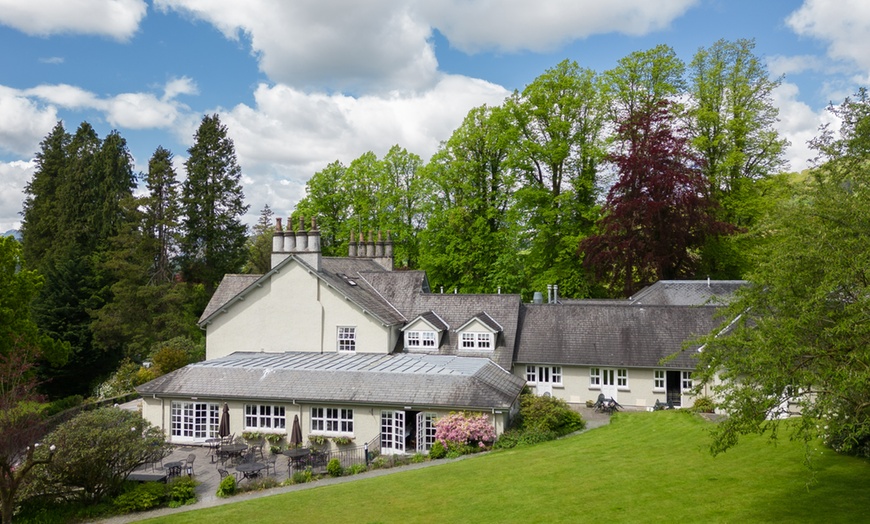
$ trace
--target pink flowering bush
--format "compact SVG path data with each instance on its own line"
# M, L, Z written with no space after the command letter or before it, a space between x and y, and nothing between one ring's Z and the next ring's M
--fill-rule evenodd
M451 412L450 414L440 418L435 423L435 438L441 442L447 449L453 449L476 446L479 450L484 449L496 439L496 433L486 414L465 412Z

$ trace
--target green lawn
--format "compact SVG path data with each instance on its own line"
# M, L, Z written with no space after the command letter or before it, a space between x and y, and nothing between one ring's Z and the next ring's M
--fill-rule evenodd
M812 471L805 466L805 446L784 439L774 446L764 437L747 437L735 448L715 458L708 453L708 422L684 412L618 413L609 425L571 438L521 449L502 451L433 467L220 506L147 521L153 522L194 523L236 522L253 523L292 522L326 523L425 522L706 522L861 522L870 517L870 472L867 461L837 455L820 447L812 453Z

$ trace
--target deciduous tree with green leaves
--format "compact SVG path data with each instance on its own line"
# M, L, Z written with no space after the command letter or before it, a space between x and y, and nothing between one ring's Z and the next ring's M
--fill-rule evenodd
M797 409L803 415L795 427L797 436L808 441L820 436L837 451L870 457L870 325L867 321L870 305L870 153L870 103L864 90L833 110L843 122L840 136L825 128L814 144L820 152L820 164L813 170L805 191L787 202L756 229L762 239L755 254L756 266L747 276L751 283L729 307L721 330L701 340L704 346L698 357L697 388L712 387L728 417L714 428L713 452L721 452L736 444L742 434L769 432L772 437L777 436L780 418Z
M524 258L527 282L532 289L541 289L548 284L557 283L565 296L582 297L590 295L591 282L575 255L577 243L590 233L597 216L598 166L604 155L603 132L607 103L598 77L593 71L580 68L576 62L565 60L538 77L520 93L515 93L506 103L518 134L516 144L511 153L510 162L518 174L520 186L516 193L519 214L523 217L522 229L526 232L522 240L527 253Z

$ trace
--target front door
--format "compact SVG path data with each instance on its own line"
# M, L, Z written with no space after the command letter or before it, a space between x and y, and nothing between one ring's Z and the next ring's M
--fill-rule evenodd
M400 454L405 452L405 415L404 411L382 411L381 416L381 452L385 454Z
M608 399L612 399L618 402L617 394L616 371L615 369L607 369L601 368L601 393Z

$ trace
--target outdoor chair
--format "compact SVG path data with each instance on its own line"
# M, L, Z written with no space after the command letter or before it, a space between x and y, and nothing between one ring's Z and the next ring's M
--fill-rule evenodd
M186 469L188 475L190 476L194 476L193 467L194 462L196 458L196 454L190 453L192 454L189 454L185 462L185 471Z
M259 454L260 458L264 459L263 451L262 449L263 445L251 445L248 452L252 457L255 455Z
M218 472L221 480L229 476L233 476L236 480L237 483L239 481L238 476L235 472L233 473L228 472L226 469L218 468Z
M277 475L276 465L277 457L275 454L271 454L269 459L265 460L267 475L268 475L270 467L273 473L273 474Z

